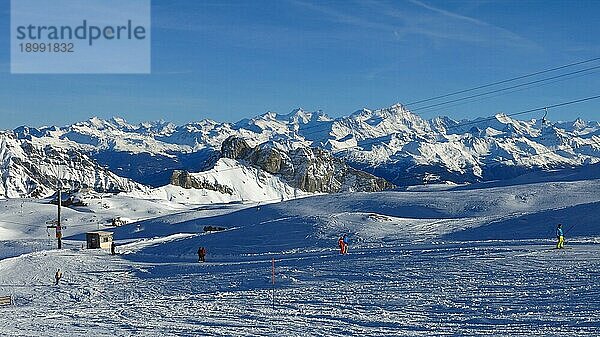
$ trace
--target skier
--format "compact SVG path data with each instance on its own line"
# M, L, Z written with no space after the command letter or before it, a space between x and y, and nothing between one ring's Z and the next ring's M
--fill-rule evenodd
M563 249L564 247L564 236L562 228L562 224L558 224L557 230L556 231L556 235L558 240L556 248L559 249Z
M345 247L344 241L344 237L342 236L340 237L339 237L338 241L338 245L340 249L340 254L344 254L344 245Z
M62 277L62 271L61 273L60 269L57 269L56 273L55 274L55 285L58 285L60 280Z
M343 254L347 254L349 245L349 239L347 235L345 234L344 233L343 240L343 245L344 249Z
M204 247L199 247L198 252L198 258L199 258L198 262L205 262L206 250Z
M115 255L115 244L113 241L111 244L111 255Z

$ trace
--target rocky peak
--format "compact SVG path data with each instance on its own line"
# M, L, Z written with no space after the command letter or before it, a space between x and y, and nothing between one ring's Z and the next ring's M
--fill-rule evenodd
M292 186L307 192L322 192L326 193L352 191L378 191L393 188L392 184L383 179L349 167L343 160L335 157L329 152L321 148L301 147L286 151L275 146L269 142L261 144L253 148L249 147L246 141L238 137L229 137L222 145L222 156L240 160L251 166L261 169L271 174L278 176Z
M221 152L222 156L226 158L237 159L241 159L245 158L248 154L250 152L251 148L246 141L242 138L235 136L231 136L224 140L221 146Z

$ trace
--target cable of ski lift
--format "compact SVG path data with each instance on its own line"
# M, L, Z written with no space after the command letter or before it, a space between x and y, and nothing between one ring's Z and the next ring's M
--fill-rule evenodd
M597 70L592 72L579 74L575 76L569 76L571 77L557 79L549 82L541 83L504 92L495 94L490 94L489 96L477 98L470 99L456 103L443 106L443 109L447 109L472 103L477 102L483 101L502 96L507 95L514 93L550 85L555 83L578 78L591 75L600 72ZM432 107L431 111L425 111L421 112L421 116L426 113L433 111L434 110Z
M574 66L592 62L600 60L600 57L593 58L560 66L540 71L519 76L503 80L466 89L464 89L437 96L424 99L407 103L406 106L422 103L439 99L459 94L477 90L497 85L515 81L521 79L531 77L542 74L554 71L563 69Z
M484 96L490 94L501 92L530 85L560 78L589 71L591 70L600 69L600 65L576 71L551 77L533 81L519 84L503 88L485 92L476 94L447 101L429 105L423 107L419 107L411 109L412 112L417 112L423 110L441 106L473 98Z

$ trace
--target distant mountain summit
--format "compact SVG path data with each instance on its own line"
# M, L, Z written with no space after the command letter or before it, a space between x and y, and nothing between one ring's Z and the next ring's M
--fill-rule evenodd
M501 113L489 118L457 121L447 117L438 117L427 120L411 112L399 103L388 108L373 110L361 109L346 117L332 118L321 111L312 112L297 108L286 115L270 112L234 123L223 123L207 120L179 125L164 121L132 124L118 117L107 120L96 118L62 127L22 127L2 133L2 181L4 185L1 195L44 195L48 189L44 180L51 184L51 177L41 178L47 170L42 170L43 163L29 161L33 154L46 159L45 147L56 149L64 162L69 164L72 158L81 158L80 179L88 186L100 189L130 189L145 185L156 187L170 184L174 170L191 173L211 170L221 157L237 160L260 170L271 171L269 156L282 156L281 165L293 164L294 174L288 174L286 170L274 172L277 177L302 190L328 192L345 189L343 180L337 180L340 172L363 178L365 172L398 186L428 183L468 183L512 178L528 172L600 163L600 123L591 121L553 122L537 120L521 121ZM313 167L315 175L336 172L330 186L320 180L318 189L299 182L297 167ZM247 145L247 154L220 152L227 139L235 139ZM372 180L374 191L384 185ZM302 166L293 160L305 156Z

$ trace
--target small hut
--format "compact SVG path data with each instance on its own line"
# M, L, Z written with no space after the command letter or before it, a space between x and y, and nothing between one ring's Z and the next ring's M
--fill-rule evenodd
M100 248L105 249L110 249L113 239L113 232L103 231L96 231L92 232L86 232L87 249L96 249Z

